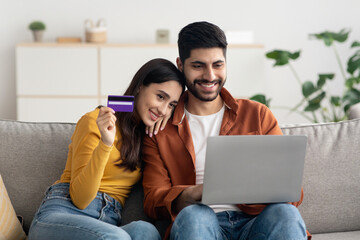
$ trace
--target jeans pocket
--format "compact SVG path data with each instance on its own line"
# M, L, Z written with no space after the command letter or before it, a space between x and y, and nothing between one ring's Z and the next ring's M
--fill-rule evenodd
M99 212L99 216L98 220L109 223L113 225L119 226L121 222L121 216L118 214L113 205L105 201L103 206L100 210Z
M47 191L44 199L43 202L45 202L52 199L60 199L64 200L71 201L70 192L69 194L69 189L67 186L59 185L52 185Z

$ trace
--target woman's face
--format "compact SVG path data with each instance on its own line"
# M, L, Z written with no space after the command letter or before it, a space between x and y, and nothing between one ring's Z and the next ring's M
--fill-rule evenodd
M137 97L137 103L135 108L140 118L146 126L151 126L155 124L160 118L166 116L170 114L176 106L182 92L182 86L176 81L172 80L161 83L153 83L148 86L141 86L140 91Z

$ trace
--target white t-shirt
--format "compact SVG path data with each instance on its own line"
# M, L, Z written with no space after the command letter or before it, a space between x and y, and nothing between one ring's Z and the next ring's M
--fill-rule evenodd
M210 136L218 136L220 131L222 121L225 110L225 104L219 112L209 115L204 116L196 115L189 113L185 107L185 112L190 128L196 157L195 161L196 165L196 184L202 184L203 182L205 161L206 149L207 138ZM235 205L211 205L210 207L216 212L226 211L239 210Z

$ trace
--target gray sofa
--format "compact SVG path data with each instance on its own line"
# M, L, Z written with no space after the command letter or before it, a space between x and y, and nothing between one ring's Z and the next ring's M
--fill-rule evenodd
M303 184L305 195L303 204L299 208L309 230L313 235L313 240L350 239L360 239L360 119L336 123L295 126L282 126L283 134L302 135L308 135L308 143ZM71 123L30 123L2 120L0 124L0 171L17 214L24 216L24 228L27 232L32 218L40 203L46 188L59 178L65 165L70 138L74 130L75 124ZM123 213L123 224L138 219L152 221L144 215L142 208L142 199L143 195L141 185L137 184L126 203ZM152 222L163 232L168 222Z

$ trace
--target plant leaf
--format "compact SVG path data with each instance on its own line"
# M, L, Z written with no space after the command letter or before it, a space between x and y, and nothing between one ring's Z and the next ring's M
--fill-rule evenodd
M356 83L360 83L360 78L358 77L351 77L347 79L345 83L346 87L350 89L354 87L352 86Z
M345 92L343 99L343 101L347 103L344 108L344 111L347 112L351 106L359 102L360 102L360 91L356 89L352 88Z
M300 51L292 53L288 51L282 50L273 50L273 51L266 53L266 57L275 60L275 62L274 66L282 66L288 64L290 59L295 60L300 56Z
M292 60L296 60L300 55L300 51L296 51L298 52L290 53L289 54L289 58L294 59Z
M331 99L331 104L337 107L339 107L341 105L340 98L341 97L336 96L332 96Z
M310 100L309 99L309 104L320 104L321 101L325 98L326 94L326 92L322 91L324 92L322 92L314 98Z
M334 39L333 38L329 32L321 32L323 33L315 34L310 34L310 37L314 37L320 40L323 40L326 46L331 46L333 42Z
M348 36L351 31L352 30L342 29L339 33L335 33L334 36L334 40L341 43L345 42L347 40Z
M351 46L351 48L355 47L359 47L360 46L360 42L356 41L354 41Z
M350 32L350 30L345 29L341 29L338 33L327 31L319 33L314 34L310 34L310 37L314 37L320 40L323 40L326 46L330 46L332 45L334 41L340 42L341 43L346 41Z
M318 88L322 88L325 84L327 79L332 80L334 78L335 74L321 74L317 75L319 76L319 81L318 79L317 86Z
M34 21L30 23L28 27L31 30L44 30L46 29L46 25L43 22L39 21Z
M356 89L352 88L345 92L343 99L343 101L356 102L360 101L360 91Z
M307 82L303 83L302 88L302 92L304 97L306 97L310 96L310 95L318 90L311 81L305 81Z
M254 101L259 102L267 106L268 107L270 107L270 100L272 99L266 99L266 96L262 94L259 94L255 95L249 98L249 99Z
M354 55L348 60L347 66L347 70L350 74L354 74L354 73L358 68L360 71L360 51L356 51Z
M320 104L318 103L309 103L308 106L306 106L304 110L305 112L314 111L320 108Z

